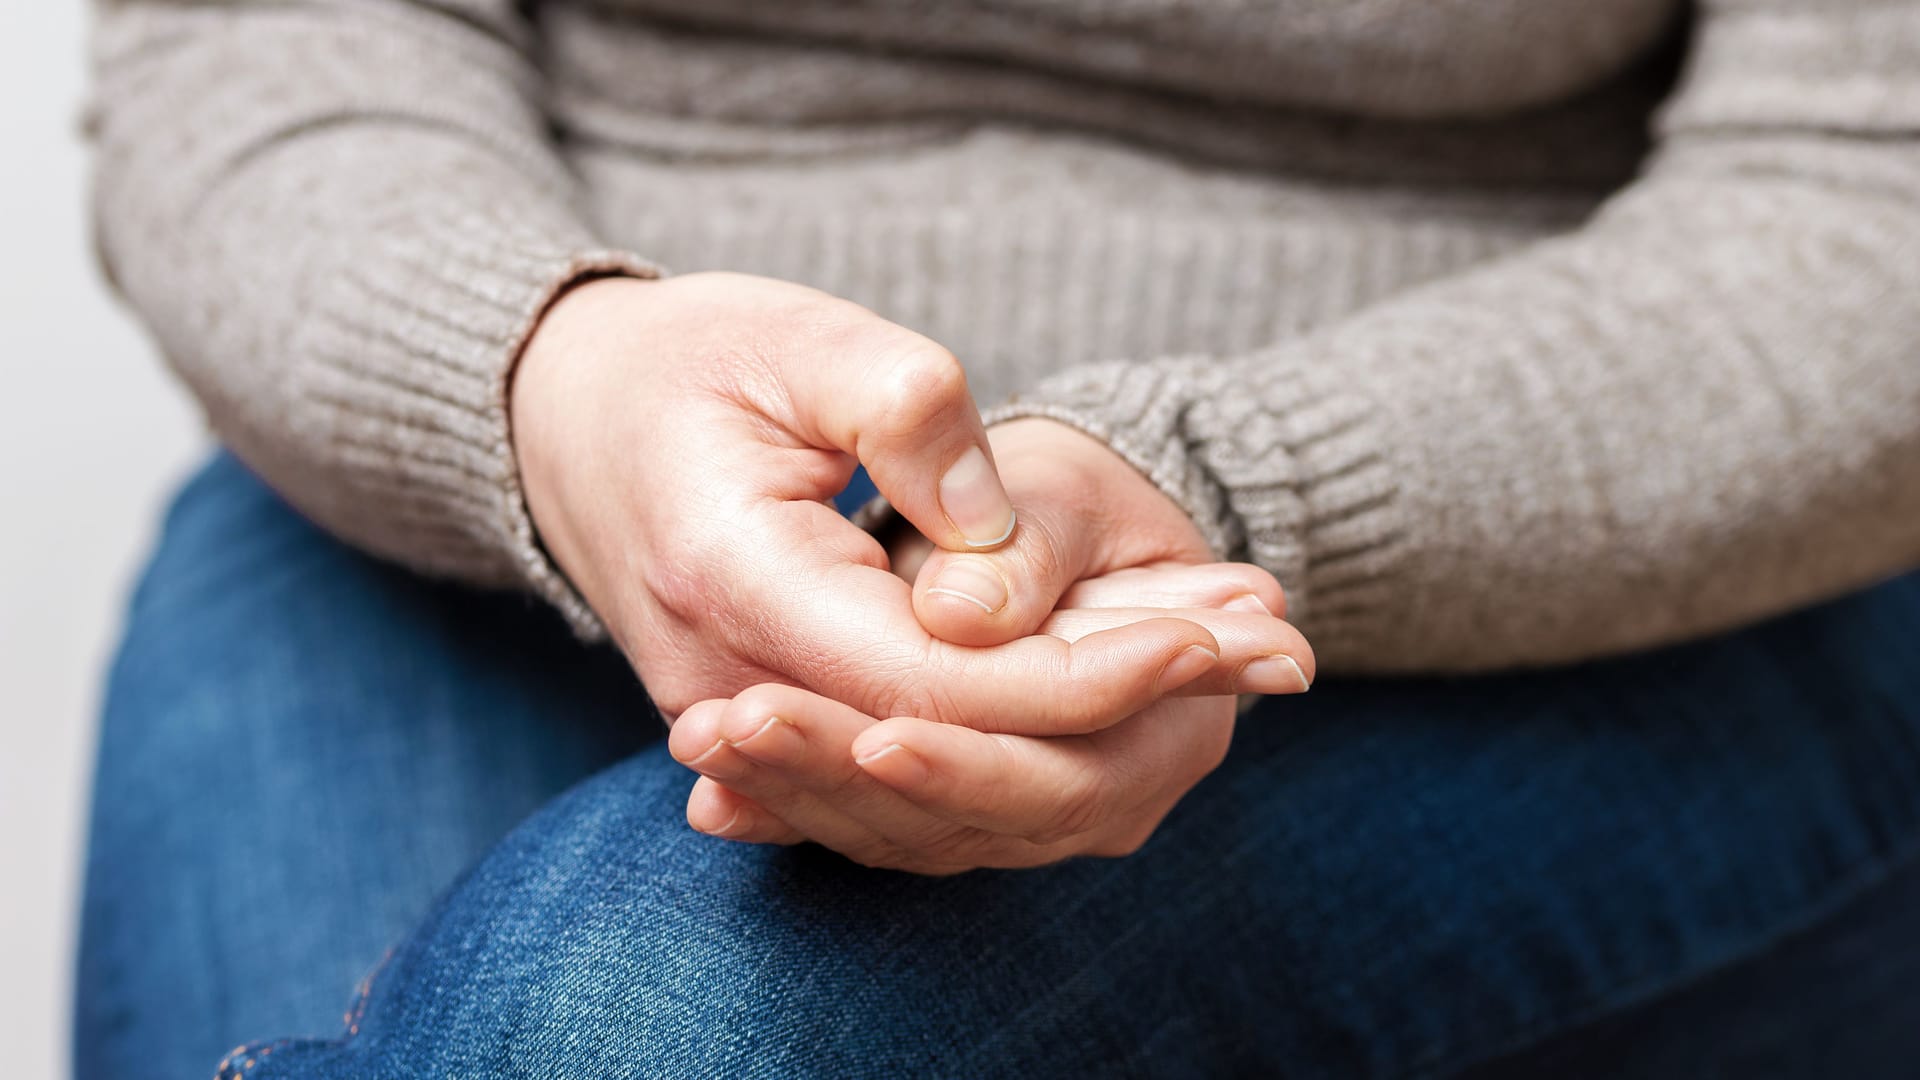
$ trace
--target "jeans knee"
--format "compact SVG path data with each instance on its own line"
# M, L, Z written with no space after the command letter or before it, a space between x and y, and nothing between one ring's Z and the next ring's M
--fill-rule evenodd
M658 750L649 750L558 798L496 846L373 980L366 1008L351 1037L333 1043L280 1047L246 1075L318 1078L390 1074L795 1077L855 1075L993 1074L980 1044L1024 1040L1040 1026L1071 1030L1096 988L1074 977L1072 957L1022 944L1043 938L1055 915L1019 891L1039 879L1011 875L940 881L866 870L821 850L739 846L691 832L680 815L691 777Z

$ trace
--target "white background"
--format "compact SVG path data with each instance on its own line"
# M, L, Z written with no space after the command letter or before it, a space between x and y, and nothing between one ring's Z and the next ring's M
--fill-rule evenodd
M77 133L84 74L85 3L80 0L7 0L0 24L0 347L0 973L0 1077L34 1080L67 1076L67 1015L85 796L99 684L125 591L149 542L168 489L185 475L206 444L195 414L133 322L109 298L92 263L87 236L85 158Z

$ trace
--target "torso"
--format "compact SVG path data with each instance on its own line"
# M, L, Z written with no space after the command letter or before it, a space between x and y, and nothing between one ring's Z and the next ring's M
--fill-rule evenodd
M1618 72L1679 21L1684 0L602 0L596 6L697 28L725 29L846 49L911 52L983 60L1241 102L1338 110L1362 115L1455 116L1507 111L1574 94Z
M1076 362L1189 353L1228 355L1307 332L1389 295L1571 228L1637 170L1647 147L1650 114L1671 88L1681 0L550 0L538 8L550 80L550 113L608 237L679 270L726 268L800 281L855 300L943 342L966 360L975 389L987 402ZM1192 286L1180 297L1149 285L1172 278Z

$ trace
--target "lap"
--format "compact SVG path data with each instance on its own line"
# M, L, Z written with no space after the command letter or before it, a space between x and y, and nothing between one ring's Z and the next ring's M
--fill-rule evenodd
M354 569L301 577L278 556L254 576L290 575L287 589L238 622L255 629L231 662L198 654L234 631L216 624L160 645L181 610L137 611L113 701L154 679L169 690L109 709L87 924L136 930L155 908L108 912L125 889L190 896L156 931L215 971L243 969L287 998L337 994L486 842L567 780L637 750L533 814L427 913L373 981L345 1036L264 1043L233 1059L247 1077L403 1075L952 1075L1389 1074L1447 1073L1668 993L1708 972L1741 963L1874 882L1907 857L1920 831L1920 674L1903 661L1920 630L1920 582L1913 579L1718 641L1569 671L1479 679L1320 684L1307 698L1268 701L1242 722L1235 750L1135 858L936 881L862 870L818 850L745 848L690 833L679 816L691 776L634 734L637 693L605 659L530 630L528 613L421 583L331 548L313 559ZM137 715L198 732L158 754L161 793L105 785L136 773ZM400 775L356 786L368 770L403 770L418 756L456 760L433 812ZM388 663L402 671L338 709L331 689L285 697L282 682L378 679ZM222 889L252 873L305 903L251 911ZM390 909L378 928L295 949L303 925L348 926L369 903ZM349 837L369 833L427 867L367 868ZM335 633L341 578L366 585L352 634ZM309 1011L243 1033L313 1035ZM315 843L364 878L313 872ZM528 757L563 759L530 782L506 782ZM344 712L358 742L305 731ZM222 738L249 747L250 767L234 770ZM248 822L242 841L223 833L238 813Z
M1192 794L1139 856L940 881L865 871L818 851L740 848L676 828L686 777L652 749L560 798L496 849L376 979L348 1038L269 1045L235 1060L265 1077L347 1077L416 1066L435 1073L541 1075L563 1064L589 1075L1446 1075L1673 994L1715 971L1759 963L1781 938L1808 929L1909 862L1920 818L1915 675L1898 647L1920 629L1913 581L1712 643L1564 672L1487 679L1328 684L1303 700L1271 701L1247 719L1229 763ZM1746 1003L1788 1044L1816 1012L1809 986L1798 999ZM1851 1048L1854 1061L1896 1068L1885 1044ZM1910 941L1914 924L1884 917L1875 940ZM1713 1062L1713 1045L1646 1061ZM1889 993L1913 992L1911 967L1890 972Z
M133 604L104 705L84 905L75 1040L79 1076L207 1076L226 1049L259 1032L331 1033L354 984L427 912L435 896L521 819L575 781L631 753L661 730L635 680L616 655L582 649L559 624L517 597L489 597L433 585L358 555L316 531L223 455L192 481L177 501Z
M1888 879L1851 898L1748 958L1711 971L1695 981L1542 1040L1466 1074L1474 1080L1617 1080L1624 1077L1738 1077L1742 1080L1800 1080L1812 1077L1909 1077L1920 1051L1915 1015L1920 1015L1920 860L1910 860Z

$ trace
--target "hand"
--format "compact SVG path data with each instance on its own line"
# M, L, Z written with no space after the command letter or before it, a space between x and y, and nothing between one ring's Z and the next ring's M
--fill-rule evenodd
M854 305L799 286L736 274L698 274L655 282L608 278L572 289L546 314L523 356L511 393L512 420L528 506L549 552L605 623L666 715L765 682L799 684L865 712L1042 732L1094 730L1183 686L1219 693L1232 678L1218 640L1194 622L1154 616L1075 640L1001 632L1002 649L968 649L936 640L919 624L909 586L892 574L882 546L826 506L860 462L913 527L947 548L981 547L1002 540L1013 517L957 360L939 346ZM1291 627L1269 619L1255 650L1278 655L1301 647Z
M1012 501L1020 507L1021 527L1008 544L990 553L958 553L933 549L923 538L894 541L894 567L914 583L915 610L922 624L939 639L974 646L993 645L1034 633L1076 582L1098 577L1111 588L1127 582L1126 573L1139 574L1131 601L1135 607L1213 607L1286 616L1286 598L1270 574L1245 563L1201 566L1212 558L1205 540L1183 510L1109 446L1065 424L1043 419L1022 419L995 426L989 434ZM1311 656L1283 650L1254 658L1226 679L1218 675L1204 687L1268 693L1304 692L1311 680Z
M866 865L939 875L981 867L1029 867L1081 855L1120 856L1138 850L1181 796L1218 764L1227 750L1236 713L1231 697L1167 698L1110 727L1080 735L1046 738L993 734L906 717L879 721L819 696L785 686L759 686L728 700L701 702L685 713L669 738L672 755L702 775L688 798L687 821L700 831L738 841L789 844L811 839ZM1111 607L1146 597L1174 604L1218 591L1203 575L1181 572L1131 574L1079 583L1043 629L1069 638L1142 616L1139 609ZM1183 610L1227 642L1266 618L1264 614Z

